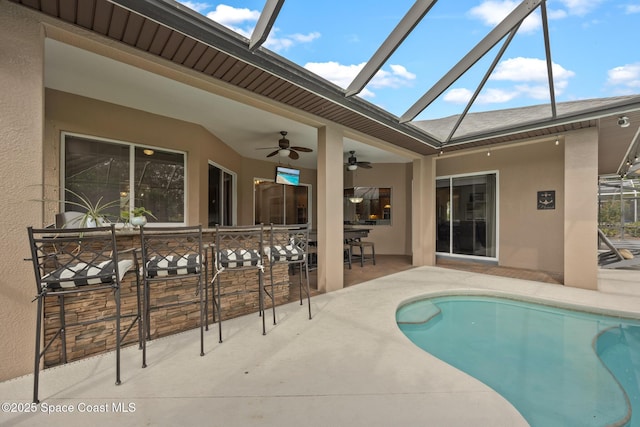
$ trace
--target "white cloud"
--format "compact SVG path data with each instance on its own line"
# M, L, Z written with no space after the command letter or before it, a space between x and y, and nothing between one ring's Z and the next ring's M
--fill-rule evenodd
M185 1L179 1L181 4L195 11L200 13L210 7L210 4L201 2Z
M512 82L513 87L499 88L484 87L475 103L484 104L492 104L505 103L517 98L528 98L536 100L549 99L548 73L547 75L546 61L535 58L527 58L517 57L500 62L490 77L490 81L501 82L505 86ZM561 94L567 87L571 78L575 76L574 72L567 70L558 64L552 63L554 79L554 90L556 95ZM448 91L444 96L445 101L458 104L469 102L474 91L464 88L456 88Z
M277 52L284 51L297 44L309 43L321 36L320 33L316 32L306 34L294 34L287 36L279 37L275 35L280 30L274 27L264 44L265 47Z
M637 92L638 88L640 88L640 61L632 64L628 64L614 68L608 71L608 77L607 84L619 87L621 92L628 93Z
M246 8L237 8L220 3L215 10L206 14L208 18L230 29L246 38L250 38L260 15L259 11ZM295 34L282 36L278 36L279 29L273 26L267 39L264 43L264 46L276 52L284 51L298 44L309 43L320 37L320 33L316 32L311 32L307 34ZM189 2L182 2L190 7L197 4Z
M216 7L215 11L207 13L207 17L223 25L231 28L239 24L250 22L257 22L261 13L256 10L251 10L247 8L235 8L231 6L221 4Z
M473 94L471 90L464 88L456 88L448 90L444 95L443 98L444 101L456 104L466 104L471 98Z
M568 14L573 15L583 16L589 13L598 8L598 6L605 0L559 0L568 10Z
M501 61L498 65L490 77L491 80L522 82L543 82L548 80L547 67L546 61L538 58L531 58L517 57ZM557 63L552 63L552 68L554 80L554 85L560 84L575 76L574 72L566 69Z
M510 14L520 3L519 1L507 0L487 0L472 9L468 12L472 17L480 19L486 25L494 27ZM534 12L524 20L519 30L525 32L531 32L541 28L541 20L538 12Z
M630 4L625 6L625 13L628 14L640 13L640 4L634 5L636 4Z
M482 91L476 100L476 103L483 104L490 104L505 103L511 101L519 95L518 91L513 90L512 91L494 88L490 88ZM455 88L446 92L443 97L444 101L456 104L467 104L473 95L473 91L465 88Z
M304 68L330 81L340 87L344 89L348 87L365 65L367 63L344 65L333 61L321 63L308 63L304 65ZM368 88L363 89L358 95L364 98L371 98L375 97L375 93L370 89L395 88L409 85L412 80L415 80L416 75L410 72L402 65L393 64L389 66L390 71L382 69L377 72L368 84Z

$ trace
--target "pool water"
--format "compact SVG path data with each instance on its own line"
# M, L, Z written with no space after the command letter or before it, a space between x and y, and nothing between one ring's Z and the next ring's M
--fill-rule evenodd
M401 330L416 345L440 359L478 379L498 392L514 406L533 427L570 426L600 426L617 425L640 426L640 321L604 316L508 299L479 296L448 296L421 300L399 307L396 319Z

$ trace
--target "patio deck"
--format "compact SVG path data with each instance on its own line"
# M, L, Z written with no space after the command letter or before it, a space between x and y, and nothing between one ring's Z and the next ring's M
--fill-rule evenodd
M483 384L415 347L397 328L394 317L397 306L408 299L434 292L450 291L511 293L520 296L560 301L640 314L640 271L600 270L600 293L557 285L436 267L422 267L403 271L312 298L313 320L307 320L306 307L296 302L277 307L278 324L269 326L266 337L261 335L260 321L254 314L223 322L224 344L217 343L216 329L208 331L205 340L205 357L199 357L198 329L151 341L148 346L149 367L140 369L141 355L136 347L127 347L122 354L122 385L114 386L114 354L110 353L46 370L41 375L40 397L43 402L32 412L11 413L4 405L0 418L0 425L48 426L53 425L78 426L203 425L226 426L346 426L427 425L465 426L471 425L526 426L526 422L506 400ZM1 402L29 405L32 391L32 375L0 383ZM44 409L58 410L73 408L73 413L45 413Z

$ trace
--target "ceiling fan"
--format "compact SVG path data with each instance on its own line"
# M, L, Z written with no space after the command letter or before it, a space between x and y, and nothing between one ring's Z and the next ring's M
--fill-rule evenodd
M304 147L290 146L290 141L286 138L287 132L285 131L281 131L282 138L278 142L278 147L265 147L261 149L271 149L276 148L276 150L268 154L266 157L271 157L277 155L281 157L288 157L293 160L299 159L299 152L312 152L313 150L309 148Z
M371 169L372 167L370 163L371 162L363 161L357 161L357 159L355 156L355 151L349 151L350 155L346 164L348 170L353 171L360 167L367 169Z

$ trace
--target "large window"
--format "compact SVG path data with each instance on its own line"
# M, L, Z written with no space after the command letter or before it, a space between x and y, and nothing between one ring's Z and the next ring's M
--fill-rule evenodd
M304 185L295 185L279 184L269 180L255 179L254 184L255 224L305 224L310 223L309 211L310 205L310 186Z
M444 253L495 258L497 254L496 237L497 177L495 173L489 174L440 178L436 180L436 217L437 221L436 252Z
M79 203L79 197L87 198L91 203L112 204L107 211L109 220L120 218L134 207L143 207L152 212L155 218L148 218L149 222L168 223L185 223L185 154L148 147L63 134L64 155L62 177L65 190L64 201ZM66 211L82 211L81 207L68 203L64 206Z
M390 225L392 208L391 201L391 188L377 187L356 187L344 189L343 205L344 219L344 224L359 225Z
M234 225L235 175L233 173L209 163L209 176L208 213L209 217L208 222L209 226L221 225L225 226Z

